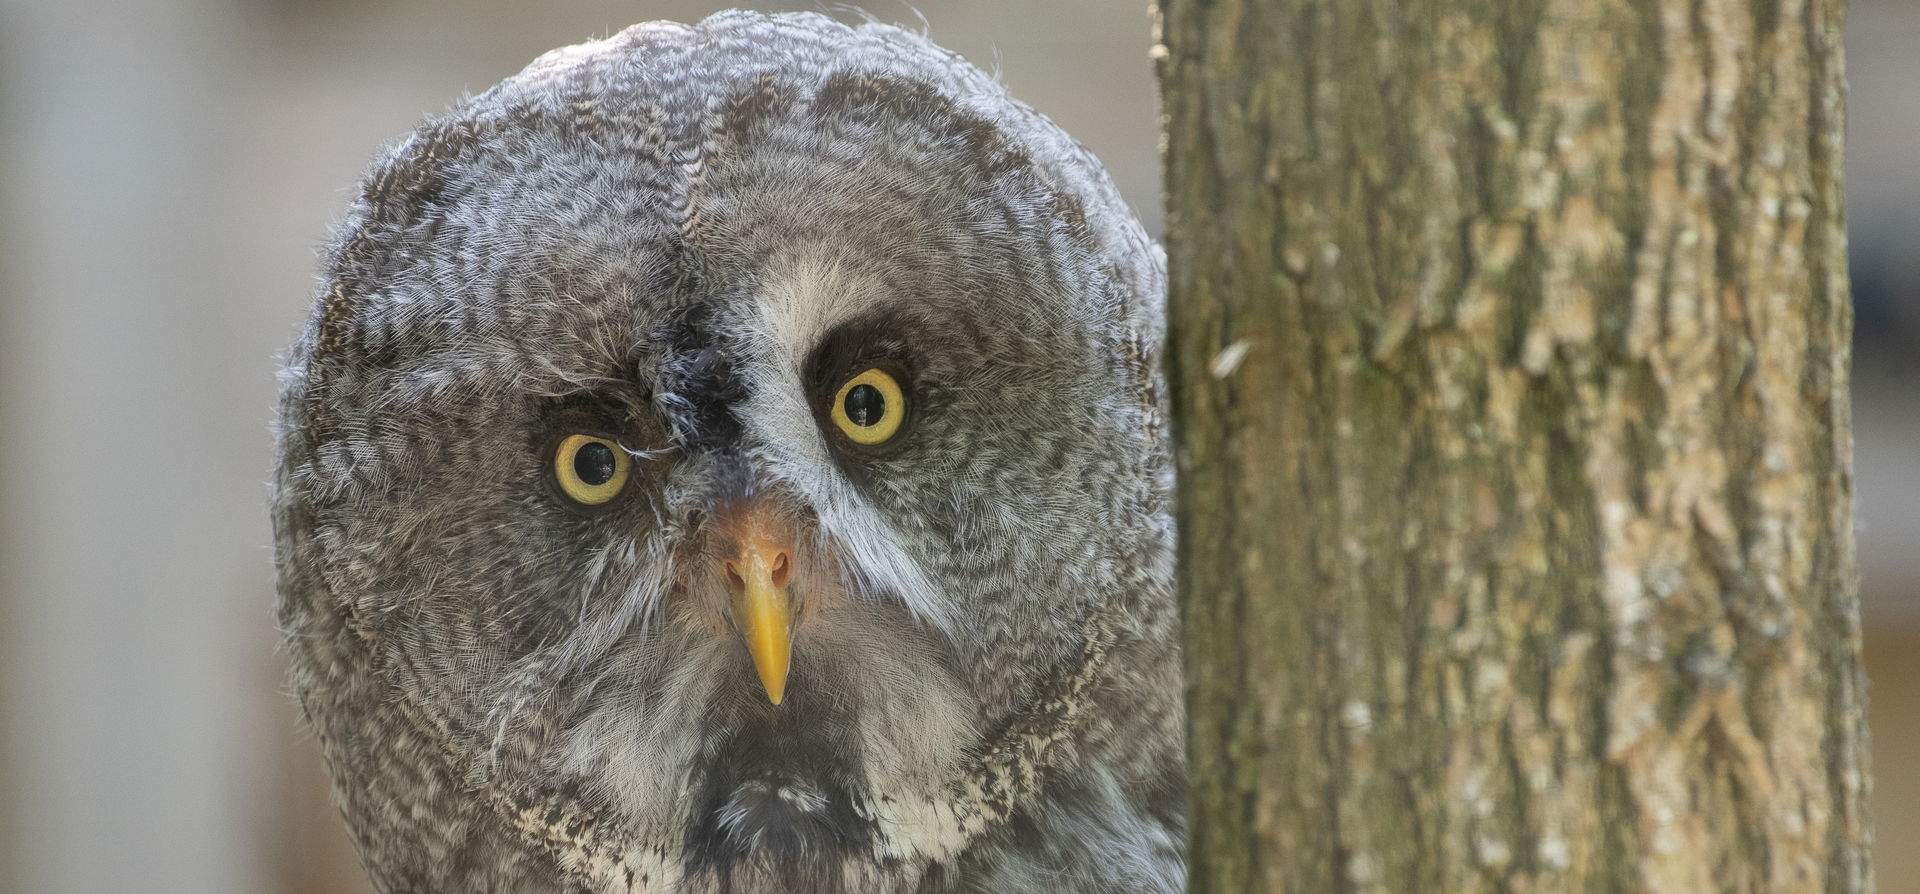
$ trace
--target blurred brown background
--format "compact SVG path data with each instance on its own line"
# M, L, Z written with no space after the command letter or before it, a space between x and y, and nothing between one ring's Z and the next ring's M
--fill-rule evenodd
M159 0L135 4L66 0L0 0L0 676L0 892L351 892L364 890L317 765L316 750L281 685L272 624L271 539L265 512L277 354L293 337L310 300L315 252L373 150L465 92L482 90L546 50L656 17L695 21L720 5L694 2L434 3L423 0ZM1848 181L1859 332L1855 378L1861 563L1867 619L1881 891L1920 889L1920 517L1920 171L1920 5L1913 0L1855 0L1849 33L1852 98ZM869 0L864 7L881 20L928 23L933 39L1002 74L1015 94L1054 118L1099 153L1152 230L1159 231L1156 101L1144 0L917 0Z

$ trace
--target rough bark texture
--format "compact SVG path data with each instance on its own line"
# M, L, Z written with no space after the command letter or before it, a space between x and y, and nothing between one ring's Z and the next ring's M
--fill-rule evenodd
M1840 0L1169 0L1163 25L1172 341L1194 788L1194 891L1393 892L1860 892L1870 890L1863 710L1851 517L1848 296L1841 201L1843 89Z

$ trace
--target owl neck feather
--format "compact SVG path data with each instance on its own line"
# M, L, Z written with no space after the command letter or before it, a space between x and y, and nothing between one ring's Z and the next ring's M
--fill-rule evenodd
M1070 745L1089 709L1093 692L1111 676L1107 658L1115 642L1112 623L1098 610L1085 623L1083 647L1073 662L1052 678L1025 710L1015 716L947 789L947 801L934 805L935 827L913 841L875 845L900 858L924 864L949 862L959 857L974 840L1003 823L1034 799L1048 778L1070 759ZM613 818L587 808L562 793L510 788L496 781L483 787L487 803L509 826L552 855L563 870L596 891L643 892L660 889L679 873L679 842L646 842Z

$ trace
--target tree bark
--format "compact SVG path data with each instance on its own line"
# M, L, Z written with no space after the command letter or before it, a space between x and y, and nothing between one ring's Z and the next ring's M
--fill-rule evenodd
M1841 0L1166 0L1159 48L1166 110L1170 326L1193 778L1192 890L1299 892L1868 892L1864 705L1851 518L1850 320L1841 199L1843 106Z

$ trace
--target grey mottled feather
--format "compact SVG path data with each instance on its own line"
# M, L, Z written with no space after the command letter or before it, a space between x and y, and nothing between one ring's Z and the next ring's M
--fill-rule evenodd
M692 27L658 22L555 53L419 129L376 162L328 254L314 315L286 370L275 508L281 615L297 694L329 760L337 796L367 868L382 891L1178 891L1183 881L1184 791L1166 442L1160 417L1161 256L1086 150L961 59L895 27L842 25L821 16L723 13ZM767 704L739 638L726 628L713 518L723 494L747 489L789 506L804 543L793 589L804 602L787 702ZM850 454L822 434L813 370L834 347L897 354L911 369L913 428L887 451ZM573 512L546 485L541 447L557 430L609 429L635 453L633 483L602 512Z

